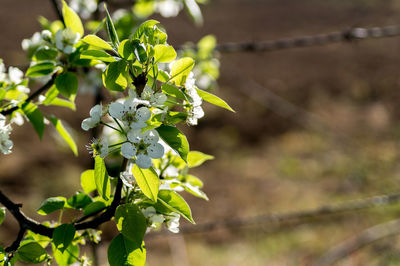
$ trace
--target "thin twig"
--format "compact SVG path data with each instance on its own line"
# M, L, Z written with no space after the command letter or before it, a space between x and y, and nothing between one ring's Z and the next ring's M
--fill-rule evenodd
M24 103L26 104L30 102L40 95L42 93L49 89L54 83L55 80L58 74L56 73L54 74L53 74L50 80L39 89L36 91L26 99ZM20 108L19 106L13 106L15 107L1 111L0 114L5 115L7 115L12 114L12 113Z
M318 260L314 265L317 266L326 266L331 265L340 260L350 255L363 247L383 238L395 235L400 233L400 219L396 219L398 220L394 220L374 226L363 231L356 236L343 242L336 246L331 249Z
M64 18L62 14L62 12L57 2L57 0L51 0L52 5L59 19L60 20L61 20L65 27L65 23Z
M201 233L222 228L234 228L257 225L264 224L281 224L287 222L319 217L328 215L332 215L377 207L393 204L400 202L400 193L397 194L376 196L364 199L350 201L335 205L324 205L315 209L298 211L278 214L270 214L272 213L251 217L241 217L218 221L213 221L193 226L182 226L179 231L185 234L192 233ZM168 231L161 231L157 232L149 233L149 237L164 235Z
M269 41L253 41L237 43L233 42L219 44L216 46L216 50L222 53L247 52L267 52L286 49L327 45L333 43L345 42L348 43L357 40L362 40L374 38L375 39L379 38L400 36L400 25L392 25L390 26L367 28L351 28L340 31L309 36L304 36L292 38L287 38ZM177 50L188 48L196 49L195 45L184 45L176 47Z

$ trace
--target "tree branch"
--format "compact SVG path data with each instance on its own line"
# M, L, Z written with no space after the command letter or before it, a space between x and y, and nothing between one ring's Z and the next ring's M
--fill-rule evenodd
M60 20L61 20L65 27L65 23L64 18L62 14L62 11L61 11L59 6L56 0L51 0L52 5L59 19Z
M49 81L31 95L25 100L25 103L29 103L30 102L40 95L42 93L47 90L53 85L56 78L58 74L56 73L54 73ZM19 106L15 106L11 108L1 111L0 114L4 115L9 115L20 108Z

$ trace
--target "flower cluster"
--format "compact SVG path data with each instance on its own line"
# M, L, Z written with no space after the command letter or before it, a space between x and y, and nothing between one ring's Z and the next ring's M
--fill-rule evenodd
M80 37L81 37L79 33L77 33L73 32L70 28L65 28L67 29L61 29L56 32L55 37L55 42L57 49L58 49L66 54L71 54L77 49L73 46L79 41Z
M77 12L85 19L89 18L91 14L95 12L97 8L98 5L96 0L71 0L69 3L69 5L73 10Z
M19 68L10 66L8 69L8 73L6 73L6 69L4 64L0 58L0 81L1 87L8 89L12 89L14 88L18 91L22 93L26 94L30 92L30 89L25 86L23 77L24 77L24 74Z
M169 231L173 232L174 233L178 233L179 231L179 225L180 215L177 213L173 212L167 215L165 215L157 213L155 208L151 206L142 210L143 215L145 216L151 229L158 230L161 228L162 223L166 223L165 224Z
M10 135L12 129L10 124L6 124L6 119L4 116L0 114L0 150L3 154L7 154L11 153L11 150L13 146L13 142L9 139L9 135Z
M201 106L202 102L202 98L197 94L195 83L195 79L193 78L194 74L191 72L185 83L186 92L189 97L188 102L189 107L187 109L188 116L186 122L190 125L197 125L198 121L198 119L202 118L204 116L204 112Z

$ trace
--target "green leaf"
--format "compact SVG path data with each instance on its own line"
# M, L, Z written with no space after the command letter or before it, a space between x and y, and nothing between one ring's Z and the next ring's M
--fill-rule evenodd
M204 100L210 103L215 105L226 109L230 111L235 112L225 101L214 95L208 92L196 88L198 95Z
M71 28L72 31L76 33L79 33L81 38L84 34L84 29L81 20L77 14L68 6L64 0L63 0L63 4L62 13L64 18L65 26Z
M111 266L144 266L146 259L146 252L144 242L139 245L135 242L130 241L121 234L119 234L112 240L109 246L108 251L108 261Z
M119 46L119 41L117 33L114 25L106 5L104 5L106 13L106 26L108 34L109 37L115 49Z
M32 58L36 61L54 60L57 56L58 54L58 50L54 48L51 48L47 46L45 46L38 48L35 52Z
M56 87L61 94L67 98L69 98L71 95L75 95L78 89L78 78L74 73L70 72L66 72L61 74L56 78L55 83Z
M133 37L133 39L141 39L146 30L151 29L157 24L159 24L159 22L155 20L149 20L147 21L142 23L138 28L135 33Z
M202 153L203 152L195 151L190 151L188 155L188 166L189 168L193 168L199 166L205 162L205 161L214 159L214 156Z
M197 197L202 198L208 201L209 200L206 194L202 191L201 191L199 187L193 186L189 184L183 183L181 183L181 185L184 189L184 190Z
M188 220L189 221L194 224L195 223L192 217L191 211L190 208L186 202L180 195L175 192L171 190L160 190L158 196L159 201L166 207L173 211L178 213Z
M108 200L110 196L110 182L108 174L105 165L104 161L100 156L96 156L95 159L95 164L94 175L96 187L99 194L104 200Z
M22 106L22 110L29 120L33 126L35 130L39 136L40 139L42 139L45 127L44 122L44 118L41 112L34 103L26 103Z
M56 106L65 107L75 111L76 109L75 103L71 101L64 99L59 98L55 97L51 102L51 105Z
M96 189L95 179L94 174L94 170L92 169L84 171L81 175L81 186L85 193L89 194L90 193Z
M176 151L185 162L187 162L187 159L189 151L189 144L185 135L180 132L176 127L163 125L156 129L160 136L172 149Z
M86 194L81 192L77 192L76 194L68 199L67 202L70 206L76 209L82 209L89 205L89 204L93 202L93 201L90 196L89 196Z
M66 202L66 199L63 197L52 197L47 199L41 204L41 205L37 211L37 213L42 215L46 215L53 212L57 210L63 209Z
M167 63L171 62L175 59L177 55L175 50L172 46L160 45L161 44L154 46L154 52L155 63Z
M52 116L51 115L50 120L55 127L57 131L64 140L68 145L71 149L75 156L79 155L78 154L77 146L74 140L67 130L65 128L60 120L54 116Z
M176 85L180 86L184 85L186 80L189 75L195 64L193 59L189 57L184 57L174 62L171 67L171 81L175 82Z
M78 245L74 245L72 244L67 247L65 251L67 252L62 252L53 245L52 244L53 250L53 254L56 261L59 266L68 266L72 264L76 261L79 256L79 247Z
M47 255L46 251L42 246L35 242L28 242L28 243L21 245L18 249L19 258L23 261L29 263L35 263L35 264L43 262L47 257Z
M147 59L147 53L144 47L140 42L140 41L136 39L134 40L126 40L122 41L118 49L118 53L120 54L122 58L132 61L136 58L141 64L145 63Z
M1 207L0 210L0 225L2 224L4 220L6 215L6 211L5 207Z
M203 24L203 19L202 14L200 8L196 2L195 0L184 0L184 5L190 16L198 26Z
M104 86L109 89L113 91L124 91L128 85L128 78L127 65L124 61L120 60L122 61L113 62L108 65L106 70L105 71L102 76Z
M84 209L84 215L91 215L91 214L99 212L99 211L104 209L106 206L106 204L104 202L100 201L96 201L87 205Z
M95 35L86 35L82 40L86 43L93 46L103 49L107 50L111 50L113 49L111 45L99 37Z
M142 243L147 227L147 223L145 217L140 210L136 205L132 203L121 205L116 209L115 216L115 221L117 225L119 231L123 234L124 238L128 239L134 242L139 245Z
M156 202L157 200L157 195L159 187L159 179L157 174L153 168L145 169L143 169L139 167L135 164L132 168L132 173L139 186L144 194L153 201Z
M184 100L186 100L185 94L178 88L172 85L168 84L163 84L161 88L164 93L171 96Z
M48 75L52 73L56 70L57 67L56 66L53 62L40 62L28 68L26 74L27 77L39 77Z
M74 226L71 224L63 224L59 226L58 226L54 229L52 239L53 237L53 242L56 248L60 250L63 253L71 243L74 238L76 230Z
M116 60L114 57L103 51L97 50L85 50L87 51L83 51L80 56L80 59L84 59L97 60L104 62L115 62Z

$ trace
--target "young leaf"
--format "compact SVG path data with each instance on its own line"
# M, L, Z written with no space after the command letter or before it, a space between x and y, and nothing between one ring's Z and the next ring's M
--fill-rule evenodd
M140 41L136 39L134 40L126 40L122 41L118 49L118 52L121 56L123 58L130 61L136 59L141 63L142 63L146 62L147 58L147 53L144 47L140 42Z
M171 62L175 59L177 55L175 50L172 46L160 45L156 45L154 48L154 52L155 63L167 63Z
M203 152L195 151L190 151L188 155L188 166L189 168L193 168L199 166L205 162L205 161L214 159L214 156L202 153Z
M37 77L49 75L55 71L57 67L56 66L53 62L40 62L28 68L26 74L27 77Z
M81 175L81 186L85 193L89 194L90 193L96 189L96 187L94 175L94 170L92 169L84 171Z
M208 92L196 88L198 95L204 100L210 103L215 105L226 109L230 111L235 112L225 101L214 95Z
M44 123L44 118L41 112L34 103L26 103L22 106L22 110L29 120L33 126L39 137L41 140L43 135L45 126Z
M66 199L63 197L52 197L47 199L41 204L41 205L37 211L37 213L42 215L46 215L53 212L57 210L63 209L66 202Z
M50 120L55 127L57 131L60 135L65 141L71 149L75 156L79 155L78 154L77 146L74 140L67 130L65 128L60 120L54 116L52 116L51 115Z
M5 218L6 212L6 211L5 207L1 207L0 210L0 225L2 224Z
M115 49L117 49L119 45L119 41L117 33L115 27L113 23L110 15L106 6L107 5L104 5L106 13L106 26L109 37Z
M76 209L83 209L91 203L93 202L92 198L86 194L81 192L76 192L76 194L68 199L67 202L70 206Z
M197 187L192 185L188 183L182 183L181 185L184 189L184 190L197 197L202 198L208 201L209 200L206 194Z
M99 194L104 200L108 200L110 196L110 182L108 174L105 165L104 161L100 156L96 156L95 160L95 164L94 175L96 187Z
M47 257L47 254L45 249L39 244L35 242L29 242L21 245L18 249L19 258L23 261L29 263L33 263L35 264L43 262Z
M160 190L158 196L159 201L166 207L173 211L178 213L188 220L189 221L194 224L195 223L192 217L191 211L190 208L186 202L180 195L175 192L171 190Z
M116 209L115 216L115 221L117 225L118 229L123 235L127 239L134 242L138 245L142 243L147 227L147 223L145 217L140 210L136 205L132 203L121 205Z
M78 89L78 78L75 73L70 72L66 72L61 74L56 78L55 83L56 87L61 94L67 98L68 98L72 95L75 95Z
M164 93L171 96L184 100L186 100L185 94L178 88L173 85L167 84L163 84L161 88Z
M109 246L108 251L108 261L111 266L144 266L146 259L146 252L144 242L138 245L138 244L127 239L121 234L119 234L112 240Z
M200 8L196 2L195 0L184 0L184 4L189 14L194 21L197 25L202 25L203 23L203 19L202 14Z
M35 52L32 58L36 61L40 61L53 60L57 57L58 53L58 50L54 48L51 48L47 46L45 46L38 48Z
M96 202L92 202L85 207L84 210L84 215L90 215L94 213L96 213L102 210L106 207L106 204L104 202L100 201L94 201Z
M124 61L120 60L122 61L113 62L108 65L106 70L105 71L102 76L104 86L109 89L113 91L124 91L127 86L128 86L127 69L127 65Z
M80 58L83 59L98 60L104 62L115 62L116 60L116 59L107 53L103 51L97 50L86 50L81 53Z
M107 50L111 50L113 49L111 45L99 37L95 35L87 35L81 40L88 44L99 48Z
M155 25L159 23L158 21L154 20L149 20L147 21L142 23L138 28L135 33L133 37L133 39L141 39L141 38L145 33L146 29L152 29Z
M189 57L184 57L174 62L171 67L171 81L175 82L176 85L180 86L184 85L186 80L189 75L195 64L193 59Z
M132 173L139 186L144 194L153 201L156 202L157 200L157 195L159 187L159 179L157 174L153 168L145 169L143 169L139 167L135 164L132 168Z
M79 256L79 246L77 245L71 244L66 248L65 252L62 252L53 245L52 244L53 254L55 259L57 263L57 265L62 266L68 266L72 264L76 261Z
M172 149L176 151L185 162L187 162L187 158L189 151L189 144L184 134L181 133L176 127L163 125L156 129L160 136Z
M59 226L58 226L54 229L53 236L52 235L54 246L58 249L63 253L71 243L74 238L76 230L74 226L71 224L63 224Z
M84 34L84 29L81 20L77 14L68 6L64 0L63 0L63 4L62 13L64 18L65 26L71 28L72 31L76 33L79 33L81 38Z

